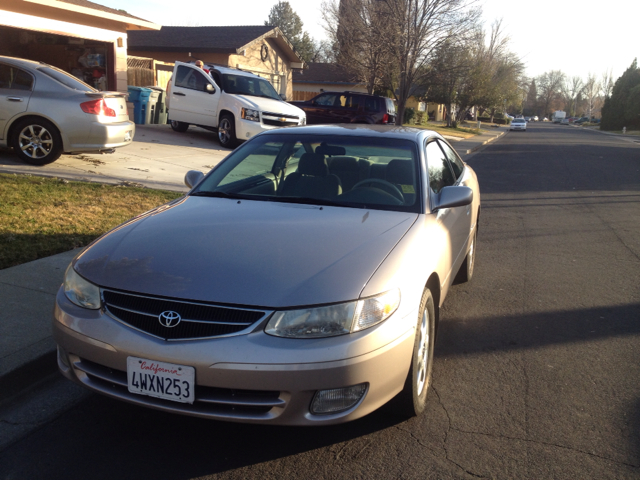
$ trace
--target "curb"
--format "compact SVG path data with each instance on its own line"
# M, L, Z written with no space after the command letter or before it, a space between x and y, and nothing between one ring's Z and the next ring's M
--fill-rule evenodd
M495 136L488 139L480 144L476 146L471 149L466 150L466 154L470 154L475 152L481 148L483 146L499 138L505 134L507 132L500 132L499 134Z
M10 403L14 399L28 391L46 379L57 373L58 369L57 358L57 350L54 349L47 352L15 369L8 372L0 377L0 406Z

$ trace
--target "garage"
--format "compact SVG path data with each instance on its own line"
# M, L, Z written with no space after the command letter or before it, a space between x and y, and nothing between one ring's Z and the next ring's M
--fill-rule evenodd
M128 14L124 12L83 0L66 1L62 0L4 0L0 9L0 55L23 58L47 63L71 74L99 90L127 91L127 30L158 30L160 26Z

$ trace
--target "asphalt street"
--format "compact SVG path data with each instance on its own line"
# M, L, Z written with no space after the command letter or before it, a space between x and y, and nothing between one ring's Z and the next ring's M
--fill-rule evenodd
M76 395L74 386L61 379L43 386L22 414L27 420L38 415L54 397L67 399L73 406L28 435L0 450L0 478L183 479L365 479L484 478L516 479L640 479L640 176L640 139L606 135L568 126L534 123L524 132L510 132L468 159L480 179L482 199L476 270L472 282L453 287L441 313L434 365L434 378L425 415L404 422L389 415L384 409L346 425L317 428L270 427L223 423L166 414L121 403L96 395Z

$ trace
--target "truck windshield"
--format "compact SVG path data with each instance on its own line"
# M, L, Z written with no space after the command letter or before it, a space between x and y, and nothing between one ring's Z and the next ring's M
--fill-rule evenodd
M281 100L281 99L271 84L262 78L231 74L223 74L223 90L230 94L248 95L269 98L277 100Z

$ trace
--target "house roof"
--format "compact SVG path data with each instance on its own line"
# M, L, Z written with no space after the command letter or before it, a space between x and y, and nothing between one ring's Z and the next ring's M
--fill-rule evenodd
M129 14L124 11L111 8L86 0L24 0L25 2L40 5L44 7L51 7L61 10L65 10L86 15L93 17L99 17L110 20L122 22L129 28L148 28L156 30L159 26L149 21Z
M204 53L218 53L239 54L251 45L267 38L274 40L283 51L285 56L292 62L301 64L302 60L297 54L288 40L282 33L278 27L270 26L202 26L198 27L178 26L164 26L158 31L128 31L128 46L130 50L147 51L182 52L186 51Z
M354 75L349 73L345 68L337 64L327 63L309 63L307 69L293 72L293 83L333 84L354 85L362 83L356 79Z

